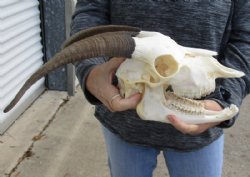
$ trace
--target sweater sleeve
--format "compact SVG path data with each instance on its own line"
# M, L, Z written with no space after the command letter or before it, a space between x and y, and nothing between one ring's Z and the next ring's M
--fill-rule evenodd
M78 0L76 5L76 9L74 13L72 18L71 31L71 35L81 30L86 29L90 27L107 24L109 24L109 8L108 0ZM104 63L106 60L106 58L100 57L98 58L93 58L89 59L76 63L75 62L76 71L76 75L82 88L84 94L87 100L92 104L100 104L101 102L92 95L86 88L86 87L85 83L89 73L93 68L95 65Z
M235 104L236 106L240 107L245 96L249 93L250 87L250 19L250 0L239 0L234 2L234 10L232 16L231 26L231 30L227 39L226 44L223 48L222 52L219 56L218 60L224 65L244 72L246 75L240 78L224 79L217 79L217 85L216 90L210 95L206 98L212 99L218 102L221 106L226 107L231 104ZM238 115L233 118L220 124L219 127L226 128L231 127L234 123Z

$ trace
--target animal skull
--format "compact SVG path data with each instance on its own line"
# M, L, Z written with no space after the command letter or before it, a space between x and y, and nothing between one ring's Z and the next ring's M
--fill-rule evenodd
M244 75L244 73L226 67L220 64L213 56L217 54L216 52L202 49L189 48L179 45L169 37L157 32L146 32L142 31L134 38L136 45L135 51L132 56L132 59L125 60L120 66L116 74L118 78L121 96L128 97L135 93L139 92L143 94L143 98L137 106L137 114L143 119L169 123L165 116L169 114L174 114L187 123L191 123L196 124L221 121L230 119L237 114L238 108L234 105L219 111L206 110L202 101L195 100L207 95L215 90L215 79L221 77L221 78L240 77Z
M242 77L244 73L225 67L218 63L212 56L217 53L206 50L189 48L179 45L169 37L156 32L145 32L136 27L117 25L108 25L104 26L99 26L83 30L70 37L63 45L64 48L28 78L15 96L5 108L4 113L10 111L18 102L29 88L37 81L48 73L66 64L78 62L86 59L105 56L109 58L114 57L119 57L132 58L132 60L126 60L121 66L117 72L121 89L121 94L127 97L137 92L143 93L143 98L137 107L137 111L141 118L144 119L166 122L165 115L174 113L185 121L197 123L209 121L225 120L234 116L238 111L237 107L233 105L229 108L227 108L220 112L216 112L205 110L202 104L194 100L192 101L185 98L199 98L212 92L215 87L215 79L219 77ZM166 92L165 89L172 87L174 93Z

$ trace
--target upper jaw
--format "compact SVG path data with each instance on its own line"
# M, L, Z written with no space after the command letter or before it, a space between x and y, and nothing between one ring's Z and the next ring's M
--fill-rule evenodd
M156 32L148 32L142 31L135 37L133 37L136 45L135 49L132 55L132 59L128 60L121 64L117 72L117 74L120 85L121 94L128 97L137 92L141 92L143 96L141 101L137 106L137 114L143 119L169 123L165 116L169 114L174 114L182 120L188 123L193 123L198 124L202 123L223 121L231 118L237 114L238 108L234 105L233 105L220 111L215 111L207 110L201 102L194 99L199 99L209 94L215 90L215 79L220 77L225 78L236 77L240 77L244 75L244 73L221 65L213 56L217 54L216 52L202 49L189 48L178 45L176 42L169 37ZM173 92L166 91L166 86L171 86Z

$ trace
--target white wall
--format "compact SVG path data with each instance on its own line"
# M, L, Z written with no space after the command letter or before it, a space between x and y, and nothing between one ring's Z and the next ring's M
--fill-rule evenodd
M14 108L14 109L7 113L3 113L3 110L12 99L20 88L30 75L43 65L42 57L43 57L40 33L40 13L38 7L39 4L37 0L1 0L0 3L0 134L4 132L17 118L40 94L44 89L44 79L42 79L35 84L24 96L21 100Z

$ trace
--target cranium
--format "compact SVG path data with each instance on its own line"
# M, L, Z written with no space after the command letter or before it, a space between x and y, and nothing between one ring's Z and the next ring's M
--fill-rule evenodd
M221 121L230 119L237 114L238 108L234 105L219 111L206 110L202 101L196 100L211 93L215 90L215 78L221 78L240 77L244 75L242 72L231 69L220 64L213 56L216 55L216 52L201 49L189 48L179 45L169 37L155 32L141 32L138 36L134 37L137 47L131 59L127 59L119 68L116 74L118 78L121 95L128 97L137 92L143 93L143 98L137 106L137 112L141 119L168 122L165 115L172 114L176 115L182 120L188 123L200 124L201 123Z

